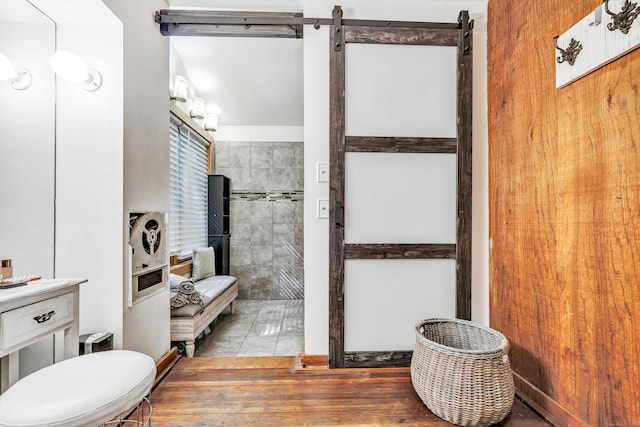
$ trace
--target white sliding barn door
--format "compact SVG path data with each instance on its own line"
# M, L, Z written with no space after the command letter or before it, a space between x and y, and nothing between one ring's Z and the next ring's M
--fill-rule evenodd
M466 13L461 13L461 22L456 24L392 23L342 21L339 7L334 10L331 50L330 297L330 367L408 365L415 340L414 324L427 317L470 317L470 279L471 109L470 30Z

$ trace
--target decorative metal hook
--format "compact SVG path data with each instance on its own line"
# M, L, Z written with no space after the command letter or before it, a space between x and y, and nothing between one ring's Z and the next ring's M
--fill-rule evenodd
M613 21L607 24L607 28L611 31L614 31L618 29L624 34L628 34L630 28L633 22L640 14L640 7L637 7L637 3L632 3L628 0L626 0L620 12L618 14L611 12L608 6L609 0L603 0L606 13L612 17Z
M556 49L560 51L561 55L557 57L557 62L562 63L566 61L570 66L574 65L578 55L582 50L582 44L574 38L571 39L567 48L563 49L558 46L558 40L559 36L555 36L554 41Z

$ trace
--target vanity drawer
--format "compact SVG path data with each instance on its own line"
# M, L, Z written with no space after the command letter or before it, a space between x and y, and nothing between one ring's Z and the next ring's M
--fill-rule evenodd
M40 335L44 336L54 331L61 326L72 321L74 317L74 293L69 293L5 312L0 314L0 347L7 348L24 342Z

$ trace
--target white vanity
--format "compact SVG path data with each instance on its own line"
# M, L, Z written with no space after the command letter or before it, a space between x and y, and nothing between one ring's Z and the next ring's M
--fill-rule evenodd
M18 380L19 373L18 364L18 350L43 338L61 331L64 331L64 349L63 354L55 354L54 362L78 355L79 351L78 332L79 286L87 281L84 279L43 279L30 282L24 286L0 290L0 394Z

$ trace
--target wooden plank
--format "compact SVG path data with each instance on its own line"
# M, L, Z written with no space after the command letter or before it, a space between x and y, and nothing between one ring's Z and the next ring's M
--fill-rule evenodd
M401 153L457 153L457 138L423 138L401 137L381 137L359 136L346 136L346 152L378 152Z
M321 369L328 368L329 364L329 360L328 355L312 355L300 354L297 360L296 365L296 369Z
M167 375L170 370L180 358L177 351L177 347L172 347L169 351L162 356L156 363L156 377L154 381L153 388L155 388L163 378Z
M471 320L471 284L472 232L472 94L473 87L472 70L472 31L469 26L468 15L464 10L461 14L463 28L461 29L457 52L458 69L457 78L457 113L458 117L457 136L457 226L456 230L457 246L457 265L456 288L457 301L456 306L456 317L467 320ZM467 51L465 44L469 47Z
M532 384L523 378L518 373L514 372L514 384L518 394L527 404L536 409L538 413L544 414L546 419L554 425L562 426L583 427L590 427L582 420L578 419L555 401L545 394Z
M418 28L436 30L452 30L459 29L460 27L459 23L442 23L418 21L404 21L382 20L372 20L350 19L342 19L342 26L356 26L375 27L392 28L399 27L407 29L413 29Z
M199 10L162 9L157 12L156 19L157 23L180 24L188 23L209 24L235 24L248 25L269 24L273 25L278 24L282 25L289 24L302 24L302 13L274 12L227 11Z
M162 23L160 27L161 34L165 36L227 37L248 37L271 38L302 38L302 25L297 26L289 25L257 25L245 26L244 24L230 25L196 24L166 24Z
M345 259L456 259L456 244L345 244Z
M488 5L488 49L489 165L490 325L504 333L512 344L510 359L515 372L545 395L540 405L559 406L589 426L635 425L640 421L640 327L640 270L638 260L640 252L640 145L640 105L639 101L640 51L633 52L563 88L554 88L555 61L547 49L554 46L552 36L563 32L592 11L601 1L562 3L540 0L533 7L508 0L491 0ZM603 13L602 31L611 18Z
M350 368L364 368L369 367L373 368L388 367L405 367L410 366L412 354L412 351L394 351L392 352L349 352L345 353L345 367Z
M458 45L459 34L459 30L455 29L437 29L415 28L391 28L372 26L344 26L344 37L346 43L394 44L411 45L454 46Z
M339 207L344 205L344 196L345 130L345 49L337 41L342 35L342 25L334 25L331 32L330 43L330 166L329 248L329 365L333 368L342 368L344 364L344 244L343 210ZM336 23L340 22L342 15L341 7L336 6L333 11L333 18Z
M189 277L192 271L192 269L193 265L191 260L184 262L174 265L170 267L170 273L187 277Z
M258 368L235 366L230 357L217 364L216 358L182 358L169 374L151 394L153 409L153 426L201 425L257 427L321 426L398 426L446 427L452 425L431 413L416 394L411 383L410 370L406 368L372 368L293 371L290 366L283 366L280 359L270 366L270 358L262 358ZM537 415L516 399L511 414L499 425L503 427L550 427ZM247 365L258 363L257 358L237 358L252 359ZM225 368L225 362L233 367Z

